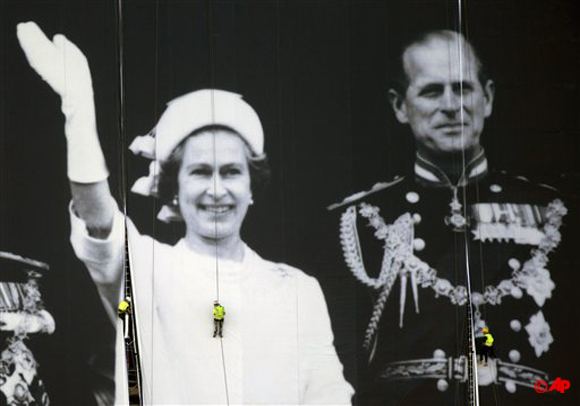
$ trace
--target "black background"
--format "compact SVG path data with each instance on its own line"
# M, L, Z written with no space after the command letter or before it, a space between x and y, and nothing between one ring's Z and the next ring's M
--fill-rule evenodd
M260 115L265 131L265 146L273 171L272 184L250 211L243 230L244 240L265 258L289 263L319 278L327 295L338 347L349 380L355 384L353 279L337 258L338 226L324 208L349 194L405 171L413 159L414 148L410 133L396 123L388 104L387 93L392 64L401 38L414 31L431 28L458 28L457 2L443 1L168 1L127 0L123 2L125 96L124 132L120 132L117 23L116 3L109 1L1 1L0 142L0 248L50 262L53 268L44 281L43 293L57 320L57 334L39 343L45 350L41 362L52 372L45 378L57 401L73 403L89 384L87 361L112 335L89 277L72 255L68 239L69 227L66 208L69 197L65 168L65 144L58 98L30 69L16 42L15 23L34 19L49 36L61 31L82 49L89 60L93 74L99 131L112 175L113 194L122 199L121 191L146 172L148 161L131 157L125 146L135 136L147 133L155 124L167 101L191 90L212 86L241 93ZM483 140L492 167L527 176L577 193L580 143L579 107L580 37L578 4L571 0L464 1L462 29L475 44L497 88L493 115L486 123ZM128 211L141 229L161 239L176 241L180 227L167 227L153 221L158 208L147 199L128 195ZM574 320L578 320L578 305L571 303ZM122 176L121 161L126 162L126 177ZM577 334L577 323L571 323L571 334ZM574 271L571 283L580 282Z
M91 390L114 390L112 378L114 357L114 330L105 313L95 287L84 265L74 257L69 241L68 205L70 196L66 170L65 139L63 129L64 120L60 110L60 100L28 65L16 39L16 23L24 21L35 20L50 37L59 32L65 33L82 47L93 66L100 131L110 137L105 143L111 172L119 173L118 162L114 157L118 148L112 141L116 139L118 116L117 89L116 14L111 2L0 1L1 55L0 76L0 250L9 251L49 263L51 267L41 281L41 292L46 305L57 323L54 335L33 335L29 344L40 366L39 371L53 404L85 405L94 404ZM108 378L95 370L103 370L112 376Z

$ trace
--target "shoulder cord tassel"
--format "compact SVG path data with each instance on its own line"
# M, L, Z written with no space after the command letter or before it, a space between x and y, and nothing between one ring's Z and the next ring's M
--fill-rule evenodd
M361 214L369 219L370 225L377 229L376 236L385 241L383 259L380 273L378 278L371 278L366 271L362 259L362 253L356 225L357 210L355 206L351 206L342 214L340 236L346 263L355 277L366 285L381 291L375 303L370 321L365 333L364 349L369 349L374 335L376 331L388 297L398 275L401 274L400 328L403 326L403 321L408 273L411 274L412 291L414 299L415 311L419 313L418 296L418 290L416 274L417 270L413 267L406 269L408 260L413 258L413 248L414 228L412 219L409 213L402 214L392 225L386 225L378 213L378 209L365 204L361 206ZM385 233L380 232L384 227Z

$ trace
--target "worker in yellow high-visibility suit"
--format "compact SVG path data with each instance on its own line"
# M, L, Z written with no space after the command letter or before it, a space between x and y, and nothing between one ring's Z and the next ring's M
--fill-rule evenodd
M131 300L128 296L127 298L123 300L119 303L118 310L118 314L120 317L129 312L130 304Z
M118 316L122 319L123 323L123 335L126 341L129 339L129 322L128 318L131 311L131 297L127 297L120 302L117 310Z
M490 332L488 328L484 328L482 331L485 338L485 340L482 347L484 359L484 365L487 365L488 359L488 357L493 357L495 356L494 351L494 339Z
M223 324L225 315L225 311L224 307L219 304L217 300L214 303L213 313L214 319L214 330L213 337L217 337L216 336L218 333L220 337L223 337Z

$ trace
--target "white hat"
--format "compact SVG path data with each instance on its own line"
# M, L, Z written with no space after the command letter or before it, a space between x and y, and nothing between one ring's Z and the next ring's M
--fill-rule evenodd
M238 94L222 90L212 89L202 89L181 96L169 102L166 109L160 118L155 128L149 134L136 137L128 148L134 153L153 160L150 166L148 175L137 180L132 187L132 192L147 196L156 195L158 174L161 163L168 159L175 148L187 137L192 133L204 127L211 126L223 126L237 132L248 145L254 154L262 155L264 151L264 137L261 122L255 110ZM164 206L157 217L162 220L169 207Z

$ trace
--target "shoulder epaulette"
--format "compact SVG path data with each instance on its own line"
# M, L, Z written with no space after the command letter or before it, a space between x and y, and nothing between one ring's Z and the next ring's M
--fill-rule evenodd
M27 266L37 271L42 271L49 270L49 265L45 263L8 252L0 251L0 263L9 263L15 267L26 269Z
M404 180L404 176L396 176L392 181L388 182L379 182L373 185L369 190L358 192L354 194L347 197L340 202L329 205L326 209L330 211L335 209L352 203L356 201L366 197L379 191L386 189L395 185L399 183Z
M511 176L514 178L526 183L529 183L536 186L540 188L547 189L552 191L559 192L558 188L548 184L544 183L536 182L523 175L511 175L505 171L501 171L502 174Z

